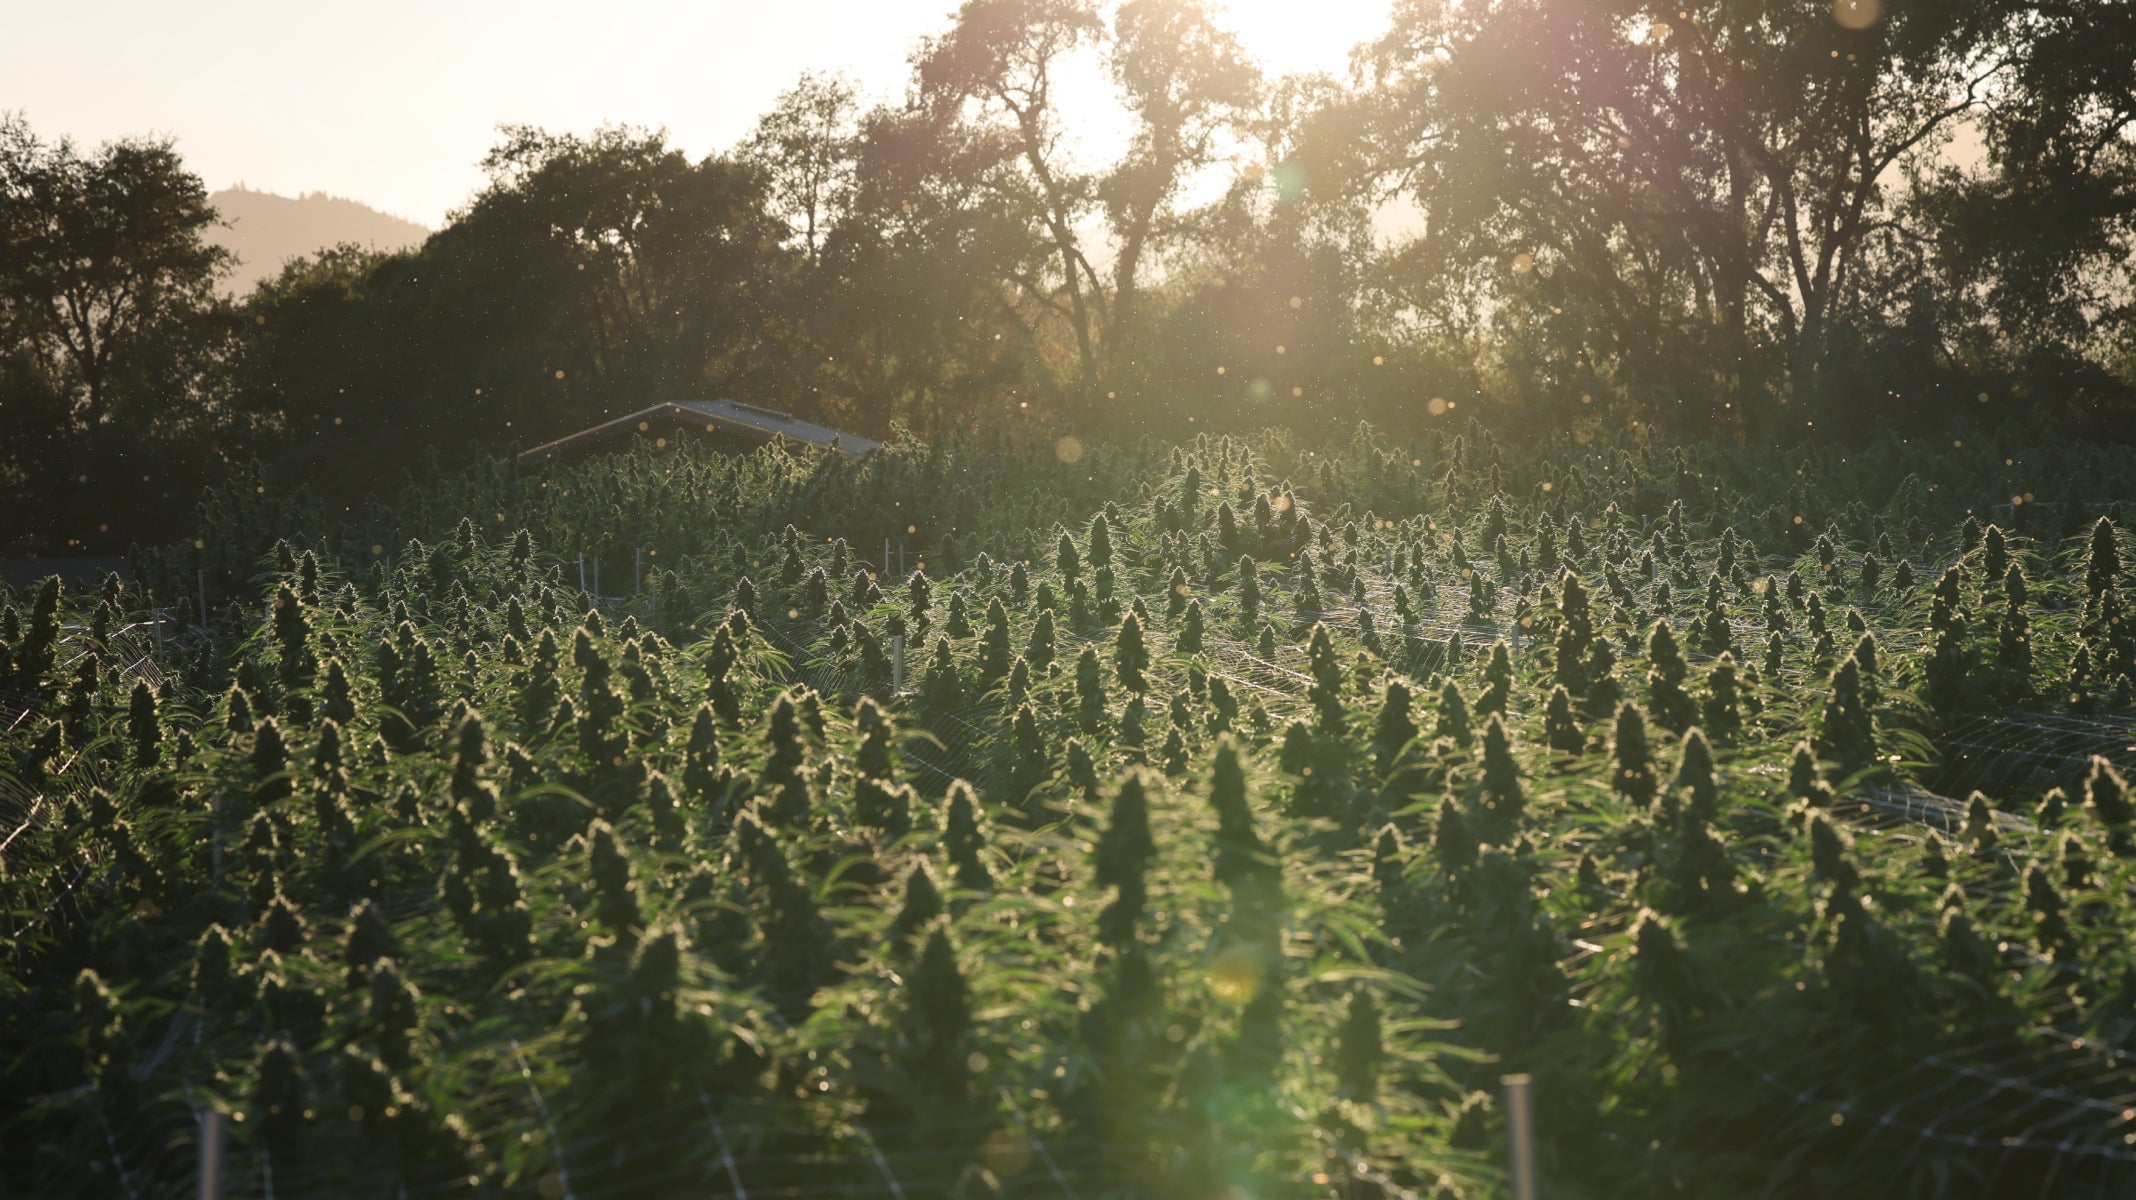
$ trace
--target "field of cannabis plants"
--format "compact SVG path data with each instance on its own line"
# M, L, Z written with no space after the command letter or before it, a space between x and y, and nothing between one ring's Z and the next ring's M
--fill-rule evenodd
M1310 447L1279 437L1026 451L947 440L850 459L774 448L743 457L645 448L523 477L504 464L407 482L392 503L340 514L246 477L204 501L194 539L137 554L129 580L0 596L0 1039L8 1098L0 1193L57 1196L190 1196L206 1113L227 1114L223 1196L1477 1197L1506 1194L1500 1076L1532 1074L1544 1196L2127 1196L2136 1188L2136 725L2136 458L2122 450L2016 441L1773 454L1603 436L1508 448L1474 428L1404 445L1370 432Z

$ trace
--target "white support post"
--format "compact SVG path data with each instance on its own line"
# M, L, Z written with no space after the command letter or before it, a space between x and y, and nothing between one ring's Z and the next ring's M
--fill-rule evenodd
M585 556L582 549L577 555L576 562L578 573L579 588L583 594L586 590Z
M904 657L904 635L892 635L893 695L900 694L904 689L905 662Z
M1511 1174L1510 1179L1512 1200L1535 1200L1533 1141L1530 1104L1531 1077L1525 1073L1502 1077L1507 1115Z
M220 1200L220 1190L224 1126L224 1113L211 1107L200 1114L201 1131L198 1147L198 1200Z
M642 547L634 547L634 576L633 595L637 594L642 591Z

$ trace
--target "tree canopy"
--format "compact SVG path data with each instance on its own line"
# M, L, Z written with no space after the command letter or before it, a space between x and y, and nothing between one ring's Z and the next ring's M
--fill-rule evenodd
M965 0L942 33L915 46L906 93L872 103L841 77L806 73L732 150L692 160L658 130L501 128L480 190L420 249L385 256L346 246L300 260L233 308L212 297L223 257L202 239L215 214L168 142L129 140L86 154L10 119L1 138L0 307L10 481L73 479L114 468L13 447L88 447L114 423L201 477L229 458L260 454L354 492L416 453L538 442L663 399L725 395L772 405L866 435L982 429L1041 442L1088 427L1171 432L1363 417L1396 427L1473 413L1511 428L1635 422L1744 443L2043 417L2110 434L2136 426L2136 17L2114 0L1851 0L1781 5L1722 0L1657 7L1633 0L1399 0L1382 35L1355 50L1349 77L1267 77L1203 0ZM1095 69L1125 113L1127 137L1106 162L1078 145L1062 79ZM39 520L46 546L106 523L61 505Z

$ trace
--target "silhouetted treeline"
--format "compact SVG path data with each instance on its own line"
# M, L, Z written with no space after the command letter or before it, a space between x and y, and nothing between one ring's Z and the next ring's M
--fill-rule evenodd
M1925 431L2018 417L2111 436L2135 430L2136 11L2114 0L1896 0L1655 10L1631 0L1401 0L1383 37L1356 49L1352 78L1266 78L1197 0L967 0L947 33L918 45L906 95L870 108L840 78L806 75L732 150L694 161L653 132L608 127L586 136L507 126L484 163L489 182L418 250L388 256L346 247L297 260L243 301L219 300L205 191L164 141L128 141L87 153L8 118L0 128L0 478L18 498L6 542L51 550L167 534L200 482L248 455L336 495L387 484L411 455L528 445L661 399L733 395L880 438L895 426L1029 431L1145 426L1169 433L1363 416L1396 426L1472 414L1517 429L1637 421L1738 441ZM1116 162L1071 159L1053 84L1072 55L1099 53L1133 122Z

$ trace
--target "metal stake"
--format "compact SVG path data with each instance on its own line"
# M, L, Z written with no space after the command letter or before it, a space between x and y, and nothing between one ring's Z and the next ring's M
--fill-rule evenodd
M1535 1200L1532 1127L1530 1108L1530 1075L1516 1074L1502 1077L1507 1112L1511 1173L1510 1180L1513 1200Z

